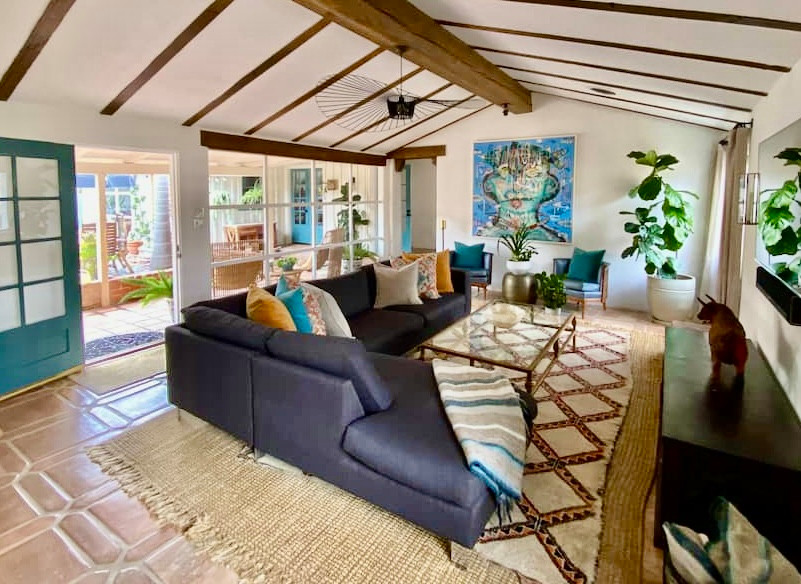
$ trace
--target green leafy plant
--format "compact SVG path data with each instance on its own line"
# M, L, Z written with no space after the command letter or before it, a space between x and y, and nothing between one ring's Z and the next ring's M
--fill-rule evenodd
M245 205L252 205L261 204L263 201L263 190L260 178L252 187L245 191L242 196L241 203Z
M533 254L539 254L531 240L533 233L529 226L520 226L513 234L500 236L499 244L503 245L511 252L511 261L518 261L522 262L530 260Z
M636 207L634 211L621 211L620 214L633 216L635 220L626 222L624 228L625 232L633 235L632 244L622 252L622 259L634 256L638 259L642 256L645 260L645 272L650 275L656 274L659 278L675 278L677 274L676 255L693 231L692 207L690 197L697 199L697 195L691 192L674 189L662 176L663 172L671 168L680 161L671 154L658 154L653 149L646 153L638 151L631 151L626 157L634 159L637 164L650 167L651 171L640 184L631 189L628 194L630 198L638 198L647 204ZM662 211L662 223L653 212L658 208Z
M353 245L353 250L352 254L347 246L343 252L343 258L346 260L354 259L355 260L361 260L367 258L378 258L378 255L367 248L363 244L359 243Z
M358 228L361 226L366 226L370 224L370 220L365 217L357 208L351 208L350 213L353 224L353 237L355 240L359 240ZM342 209L337 214L338 227L344 229L346 242L350 240L348 231L349 213L349 209Z
M135 289L127 293L119 302L122 303L138 299L144 305L159 299L173 299L173 279L171 274L159 270L156 275L137 278L126 278L121 281L126 284L135 288Z
M95 233L85 233L81 235L79 253L81 268L87 272L91 280L97 280L97 242Z
M801 226L796 225L800 214L794 204L801 206L801 201L797 197L801 187L801 148L795 147L782 150L775 158L785 161L785 166L799 166L798 174L791 180L786 180L780 188L763 191L765 193L771 193L769 197L760 203L759 231L766 249L771 256L791 256L788 261L778 262L771 266L778 276L792 285L798 285L801 274Z
M538 295L542 298L544 306L548 308L555 309L563 307L567 301L567 297L564 284L566 276L551 273L551 275L544 271L535 275L538 286Z
M298 260L295 256L288 256L279 258L275 262L276 266L283 271L292 270L296 264Z
M128 241L138 241L149 242L150 232L150 224L145 207L146 203L144 197L139 192L138 186L134 186L131 191L131 211L132 215L131 230L128 235Z
M213 197L212 205L218 206L223 205L227 205L231 204L230 194L226 192L216 192Z

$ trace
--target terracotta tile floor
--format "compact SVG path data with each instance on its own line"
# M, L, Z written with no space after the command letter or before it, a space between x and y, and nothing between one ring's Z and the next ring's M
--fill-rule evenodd
M171 528L159 528L142 504L124 494L117 483L106 476L87 457L84 450L168 410L165 378L160 376L99 396L71 380L60 380L31 392L0 402L0 580L3 584L32 583L183 583L194 582L222 584L237 582L233 572L194 552L190 544ZM644 582L661 582L661 552L651 546L653 500L644 522L645 543ZM652 328L644 314L615 311L588 311L588 318L602 318ZM483 303L474 298L476 308Z

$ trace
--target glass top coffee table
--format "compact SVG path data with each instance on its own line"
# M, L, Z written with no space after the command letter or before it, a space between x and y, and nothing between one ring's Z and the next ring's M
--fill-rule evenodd
M445 329L420 345L420 360L424 359L427 350L465 358L473 365L476 361L526 373L526 389L533 393L542 382L568 344L572 344L572 350L576 351L576 315L571 311L564 310L558 315L546 313L542 306L514 303L503 300L495 300ZM545 361L545 367L539 367Z

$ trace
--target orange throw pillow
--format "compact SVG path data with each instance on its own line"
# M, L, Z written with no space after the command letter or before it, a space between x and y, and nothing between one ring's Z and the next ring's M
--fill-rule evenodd
M289 311L282 301L262 288L251 286L248 291L246 302L246 309L247 317L266 326L287 331L298 331Z
M450 269L450 250L445 250L437 253L436 272L436 279L437 291L440 293L450 293L454 292ZM418 259L426 254L421 253L417 254L403 253L402 257L411 261Z

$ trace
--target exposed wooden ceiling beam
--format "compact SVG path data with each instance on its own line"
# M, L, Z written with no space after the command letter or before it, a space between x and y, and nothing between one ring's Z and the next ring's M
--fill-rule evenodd
M9 99L16 88L73 5L76 0L51 0L48 4L34 26L24 44L0 80L0 100L5 101Z
M512 113L526 113L532 111L531 92L522 87L509 76L473 50L457 37L436 23L433 19L406 0L295 0L298 4L329 17L338 24L386 48L406 47L404 58L496 104L507 104Z
M292 141L297 142L323 128L357 109L367 103L383 94L412 77L423 71L423 67L419 67L408 73L391 83L374 92L340 113L327 119L313 128L294 138Z
M389 114L356 131L332 144L330 147L335 147L356 137L366 132L390 119ZM450 82L443 85L423 96L421 99L429 99L434 95L454 85Z
M751 108L726 104L667 93L649 90L605 82L586 79L558 74L523 68L501 65L501 68L509 70L528 73L583 83L596 86L608 87L674 99L689 102L696 103L745 112L750 112Z
M608 66L544 56L522 52L503 50L480 46L473 46L472 48L485 52L515 56L544 61L590 68L644 77L664 80L712 88L758 96L762 97L767 96L767 92L736 87L677 77L664 75L648 72Z
M450 126L458 123L489 108L495 105L490 103L483 107L473 111L441 126L421 136L414 139L400 147L402 149L407 147Z
M695 60L755 69L775 71L785 73L790 71L791 67L781 65L767 64L748 60L734 59L712 55L686 52L607 41L574 37L529 31L488 26L444 20L439 20L438 23L444 26L474 30L493 33L519 36L609 48Z
M397 132L361 149L361 153L367 151L412 129L435 118L440 115L465 102L476 97L477 96L473 94L451 105L446 107L439 111L413 124L404 127Z
M446 145L432 145L434 146L408 147L402 147L387 153L386 157L389 159L400 159L407 160L433 158L446 155Z
M100 112L105 115L112 115L117 111L140 89L151 79L174 57L215 19L221 12L231 4L234 0L215 0L196 18L160 53L151 62L136 78L132 81L107 105Z
M386 166L386 157L382 155L375 155L292 143L268 140L247 136L236 135L200 130L200 142L202 146L216 150L223 150L248 153L333 162L351 163L378 166Z
M719 130L723 133L724 130L710 123L704 123L679 119L672 117L632 109L613 105L595 102L590 100L571 97L540 91L534 91L540 95L546 95L572 101L594 105L601 107L625 112L630 114L633 113L649 117L702 127Z
M586 0L508 0L522 3L531 4L584 9L617 13L641 15L710 22L775 29L801 32L801 22L772 19L731 14L640 5Z
M686 110L631 100L614 96L610 96L551 85L528 81L519 80L527 85L542 87L578 94L592 96L598 98L637 105L650 107L661 110L674 112L729 123L737 124L739 120L733 120Z
M183 123L184 126L191 126L226 101L235 94L255 80L314 36L332 22L328 18L323 18L294 38L256 67L241 78L219 96L202 108Z
M386 49L379 47L336 74L329 77L310 90L306 92L289 104L263 120L246 131L245 135L252 135L274 121L300 105L321 91L337 82L380 54Z

